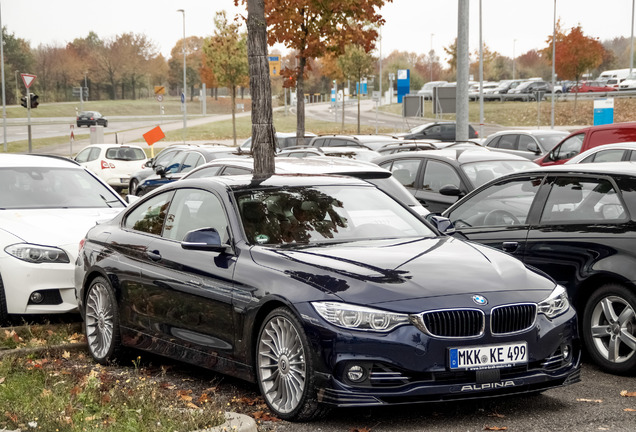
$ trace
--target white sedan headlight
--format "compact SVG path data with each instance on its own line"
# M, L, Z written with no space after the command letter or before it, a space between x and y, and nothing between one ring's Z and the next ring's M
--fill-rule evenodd
M21 260L31 263L39 264L44 263L69 263L70 261L66 252L58 248L24 243L7 246L5 252Z
M547 298L538 304L538 312L543 314L550 319L557 317L568 310L570 306L568 297L565 288L559 285L558 285Z
M312 305L319 315L331 324L344 328L352 330L356 330L380 332L388 332L401 325L409 323L409 319L407 314L401 314L365 307L337 302L313 302Z

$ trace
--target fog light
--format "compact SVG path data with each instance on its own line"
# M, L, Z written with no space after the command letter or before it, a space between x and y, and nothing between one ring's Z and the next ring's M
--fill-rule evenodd
M40 303L43 301L44 297L40 292L33 292L30 296L30 300L34 303Z
M349 368L347 372L347 378L352 382L360 382L364 380L365 378L365 371L361 366L356 365L349 367Z
M562 352L564 361L568 361L570 357L571 353L571 348L568 344L562 346Z

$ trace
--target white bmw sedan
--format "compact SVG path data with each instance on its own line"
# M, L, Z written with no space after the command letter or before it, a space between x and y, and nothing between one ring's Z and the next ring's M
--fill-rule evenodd
M37 155L0 154L0 322L6 321L9 315L44 314L72 312L77 308L74 286L74 266L80 242L88 230L98 222L109 220L119 213L126 205L116 192L93 174L73 161L60 157Z

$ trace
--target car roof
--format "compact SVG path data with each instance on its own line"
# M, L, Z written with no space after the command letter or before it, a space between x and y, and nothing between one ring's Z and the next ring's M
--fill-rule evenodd
M609 124L601 125L590 126L585 128L579 129L571 133L570 135L573 135L592 130L606 130L610 129L631 128L636 128L636 122L625 122L621 123L613 123Z
M233 191L258 189L270 187L321 186L351 184L374 187L371 184L363 180L352 177L333 175L317 175L295 174L276 174L256 181L253 175L212 176L210 177L190 179L184 179L168 184L174 187L186 186L195 184L199 184L207 182L220 184Z
M610 174L618 174L623 175L636 176L636 162L624 161L626 162L606 162L598 163L576 164L566 164L556 165L534 168L522 172L525 173L568 173L577 174L581 173L588 174Z
M88 148L103 148L101 149L117 147L118 148L139 148L143 150L144 149L140 146L132 144L123 144L112 143L108 144L90 144L84 147L83 149Z
M495 136L506 134L520 134L541 135L547 135L560 134L564 136L568 136L570 132L557 130L537 129L517 130L509 130L497 131L487 137L489 138Z
M340 138L353 139L362 142L380 142L384 141L391 142L396 141L400 138L390 135L357 135L335 134L326 134L320 135L314 138L323 138L327 137Z
M374 163L380 163L395 159L405 159L417 157L438 159L461 164L483 161L505 160L509 161L513 160L524 161L530 161L523 157L512 154L499 152L485 151L481 149L463 149L448 149L404 152L383 156L374 160Z
M322 158L311 157L309 158L277 158L275 161L275 169L277 173L294 174L305 174L310 175L329 174L352 175L358 177L391 177L391 172L373 163L356 160L326 157ZM220 158L202 165L191 171L191 174L207 166L230 165L253 169L254 158Z
M0 154L0 167L34 167L73 168L84 169L76 161L60 156L32 154L28 155L22 154Z
M636 142L623 142L617 143L607 144L591 148L577 155L564 163L568 164L573 164L586 158L591 155L602 151L616 149L623 150L636 149Z

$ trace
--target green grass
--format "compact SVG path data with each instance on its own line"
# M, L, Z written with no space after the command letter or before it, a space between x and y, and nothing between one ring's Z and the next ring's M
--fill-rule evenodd
M208 389L195 391L180 386L166 377L165 370L144 363L139 356L125 367L114 368L97 365L84 351L53 349L53 345L84 341L84 336L77 332L77 324L51 326L42 325L0 329L0 429L8 429L79 432L100 430L113 432L136 431L168 432L197 430L217 426L224 421L222 402L215 401L213 382ZM43 348L36 353L1 356L2 349L31 348Z

